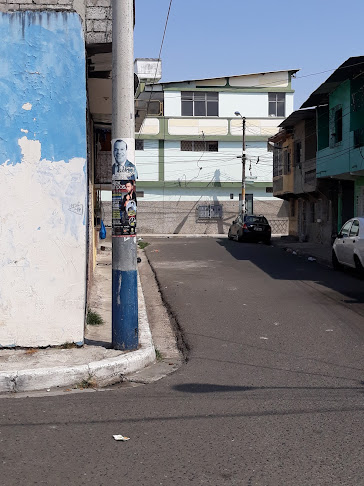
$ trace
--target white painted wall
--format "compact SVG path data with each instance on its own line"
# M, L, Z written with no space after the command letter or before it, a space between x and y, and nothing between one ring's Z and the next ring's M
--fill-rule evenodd
M211 182L215 181L226 182L234 182L241 181L242 173L242 166L241 159L236 158L242 154L242 142L219 142L219 152L196 152L180 151L180 141L165 141L165 181L178 181ZM249 165L251 160L251 171L252 181L272 183L272 153L266 151L267 146L265 142L248 142L246 145L246 152L248 161L246 165L246 177L250 177ZM259 164L256 163L259 156ZM201 171L198 167L202 167Z
M164 94L164 116L169 117L177 116L181 116L181 92L179 91L165 91Z
M286 93L286 117L288 117L294 110L294 93Z
M86 160L82 158L72 158L68 162L41 159L41 142L22 136L18 141L22 154L22 162L14 165L10 160L0 166L0 185L5 193L2 199L2 209L0 215L0 267L1 271L0 288L0 346L38 346L57 345L67 342L83 342L83 333L85 309L86 275Z
M135 160L138 173L138 177L137 184L141 181L158 181L159 173L159 140L144 140L144 150L140 151L141 150L135 150Z
M219 116L233 118L235 111L239 111L244 117L268 117L268 93L239 93L221 92L219 95Z
M169 186L167 182L164 188L143 188L141 183L140 187L144 192L144 197L141 201L150 202L154 202L189 201L212 202L217 200L222 201L230 201L230 194L235 195L233 200L238 201L239 197L240 189L236 188L216 187L197 188L186 186L184 181L181 181L181 185L174 184ZM254 199L267 201L275 199L272 195L265 192L265 188L256 188L251 184L247 184L246 193L254 195Z

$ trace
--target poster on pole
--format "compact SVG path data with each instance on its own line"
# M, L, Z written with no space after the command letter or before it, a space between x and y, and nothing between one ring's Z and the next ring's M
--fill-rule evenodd
M138 176L134 161L134 139L113 139L112 142L112 236L118 237L127 236L136 236L136 227L137 203L135 181Z
M129 180L125 180L123 181L113 181L112 206L112 236L136 236L136 225L137 201L135 187L135 181Z

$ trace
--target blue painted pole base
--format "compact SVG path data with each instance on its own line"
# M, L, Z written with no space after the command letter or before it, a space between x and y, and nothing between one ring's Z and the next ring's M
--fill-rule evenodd
M137 270L124 271L112 269L112 342L114 349L125 350L135 350L138 346L138 306L137 283Z

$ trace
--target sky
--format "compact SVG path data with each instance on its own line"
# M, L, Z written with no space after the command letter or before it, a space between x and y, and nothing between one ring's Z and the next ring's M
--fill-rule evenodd
M162 62L162 82L225 76L291 69L300 69L292 83L295 94L294 108L298 109L313 91L338 67L349 57L364 55L363 21L364 17L364 0L282 0L275 2L270 0L172 0L171 8L161 56ZM134 34L134 54L136 58L150 57L158 59L170 0L136 0L136 18Z

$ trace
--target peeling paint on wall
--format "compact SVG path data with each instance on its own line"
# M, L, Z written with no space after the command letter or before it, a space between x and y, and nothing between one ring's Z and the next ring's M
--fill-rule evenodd
M3 122L0 128L0 182L1 192L0 237L2 243L0 247L0 345L33 346L57 345L66 342L83 342L86 278L86 241L85 212L87 192L86 151L86 103L84 43L80 18L76 13L38 12L0 14L0 31L2 35L0 75L0 114Z

